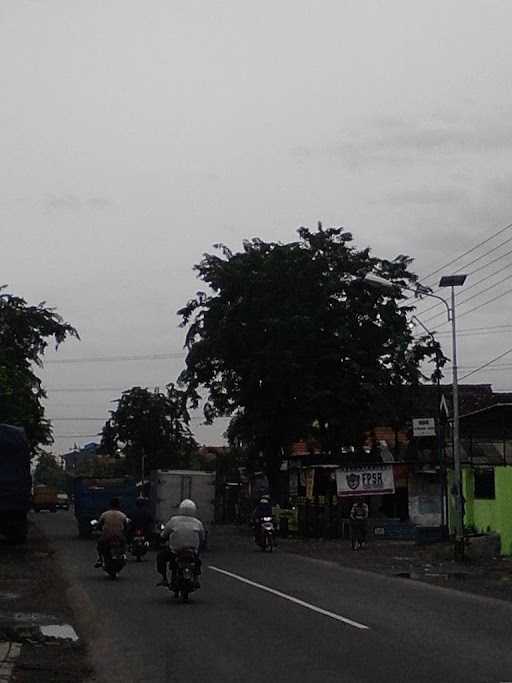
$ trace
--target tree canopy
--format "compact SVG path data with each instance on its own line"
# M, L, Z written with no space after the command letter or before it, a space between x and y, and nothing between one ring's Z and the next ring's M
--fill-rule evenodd
M414 309L413 300L406 301L405 287L413 287L418 277L409 270L412 259L402 254L391 260L374 257L368 249L357 250L352 243L352 235L341 228L324 229L319 225L318 230L298 229L299 240L284 244L253 239L244 243L242 251L235 253L218 244L216 254L206 254L194 270L210 290L198 292L178 313L186 330L187 365L180 378L194 406L199 404L201 388L207 389L206 418L235 414L229 436L241 436L262 453L270 480L276 482L283 453L299 437L316 437L327 452L344 446L361 444L371 426L383 416L385 393L393 387L418 383L421 378L420 363L434 354L432 338L413 339L407 316ZM375 287L364 278L372 272L388 280L390 287Z
M43 302L35 306L29 306L24 299L7 293L0 287L0 421L24 428L33 454L40 447L53 443L51 423L44 416L43 400L46 393L34 369L42 366L44 353L52 338L57 348L68 336L80 338L76 330Z
M140 474L142 457L145 457L145 470L161 468L187 467L193 454L198 448L189 428L190 417L187 408L187 395L172 384L166 386L165 392L155 391L140 387L134 387L124 392L118 402L118 406L104 426L102 433L101 452L114 456L119 448L126 457L127 469L134 474Z

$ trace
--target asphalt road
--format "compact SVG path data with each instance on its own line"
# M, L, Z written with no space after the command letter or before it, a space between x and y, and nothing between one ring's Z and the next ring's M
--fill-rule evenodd
M103 571L94 569L94 541L78 540L72 512L38 516L37 520L54 544L71 586L68 594L80 613L79 625L89 644L101 679L110 683L168 683L173 680L206 683L280 681L365 683L369 682L440 683L487 683L512 681L512 604L413 582L340 567L336 564L285 553L263 554L222 528L211 534L211 549L203 558L202 586L187 605L176 602L168 590L155 587L154 553L150 553L144 563L129 562L116 582L112 582Z

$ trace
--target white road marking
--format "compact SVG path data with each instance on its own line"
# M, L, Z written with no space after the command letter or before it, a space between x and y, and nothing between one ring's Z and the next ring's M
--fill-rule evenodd
M209 565L209 569L237 580L241 582L270 593L306 608L328 617L344 623L361 630L369 630L368 626L324 609L269 587L253 581L239 575L217 567Z

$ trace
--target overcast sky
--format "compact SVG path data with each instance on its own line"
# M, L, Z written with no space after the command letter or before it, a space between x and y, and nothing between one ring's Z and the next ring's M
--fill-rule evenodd
M44 377L49 391L48 416L55 418L56 452L92 440L122 390L136 384L161 387L175 379L183 364L183 331L178 328L176 311L199 287L191 267L218 241L238 250L244 238L291 241L300 225L343 226L353 232L358 247L371 246L376 255L390 258L402 252L414 256L416 273L427 274L512 222L512 40L512 1L404 1L209 0L1 0L0 5L0 237L0 282L33 304L45 299L79 330L82 341L66 343L56 355L50 352ZM471 309L509 290L512 230L507 230L452 267L480 258L468 271L491 264L469 277L466 287L484 280L458 299L476 297L461 309L460 330L511 325L501 329L460 334L461 375L512 347L511 292L471 313ZM512 390L512 354L499 361L510 366L481 371L466 381L492 383L497 390ZM205 429L196 418L193 428L200 443L221 444L225 421ZM71 363L62 360L141 355L165 358ZM421 317L440 332L448 329L439 308Z

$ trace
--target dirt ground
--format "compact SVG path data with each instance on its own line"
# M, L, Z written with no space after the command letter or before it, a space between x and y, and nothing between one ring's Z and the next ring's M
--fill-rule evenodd
M362 550L353 551L348 540L308 540L289 538L279 540L279 547L284 551L336 562L344 566L356 568L396 577L422 581L430 584L442 586L504 600L512 601L512 558L496 557L485 560L456 562L452 559L452 546L448 543L438 543L424 546L416 545L414 541L377 540L371 539Z
M0 539L0 641L21 643L21 654L16 663L12 680L18 683L83 683L93 680L91 670L87 662L86 645L67 640L44 638L39 629L40 624L73 624L73 615L66 601L66 585L48 542L35 525L31 524L27 544L12 547Z

